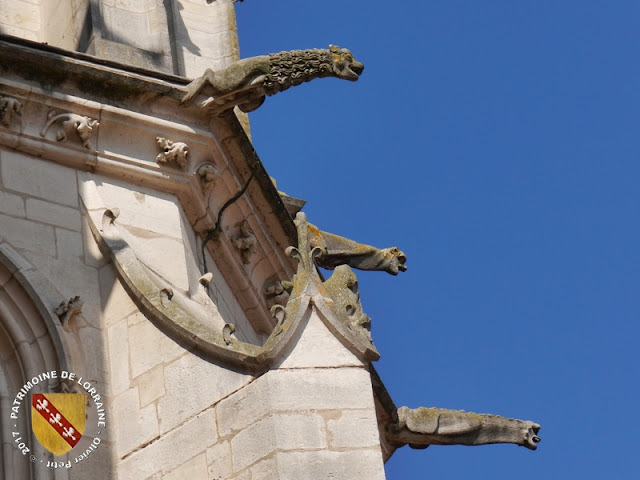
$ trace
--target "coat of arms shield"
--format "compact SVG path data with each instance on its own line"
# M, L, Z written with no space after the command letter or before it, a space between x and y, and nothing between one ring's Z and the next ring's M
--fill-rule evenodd
M63 455L76 446L85 430L85 398L83 394L56 393L32 394L32 429L37 439L44 448L56 455Z

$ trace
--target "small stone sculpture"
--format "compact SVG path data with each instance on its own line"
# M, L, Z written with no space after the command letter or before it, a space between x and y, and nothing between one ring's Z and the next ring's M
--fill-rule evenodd
M231 238L232 242L241 255L242 261L245 265L250 263L250 258L255 250L256 238L247 221L248 220L243 220L237 225L238 231L236 235Z
M218 172L215 166L209 163L206 163L199 166L196 172L199 178L202 191L205 192L214 186L216 177L218 176Z
M501 443L511 443L535 450L540 439L537 434L541 426L533 422L487 414L479 414L468 412L435 408L424 408L410 409L406 407L402 407L397 410L398 423L392 426L393 441L402 445L407 444L414 448L425 448L430 445L477 445Z
M75 134L79 137L85 147L91 149L89 139L92 135L93 129L99 127L99 122L88 117L70 113L56 114L55 111L51 111L48 116L48 120L40 133L43 138L50 126L57 122L60 122L60 126L56 134L56 139L61 142L65 142L70 135Z
M156 162L161 164L172 163L182 169L187 168L187 160L189 149L185 143L181 142L174 142L162 137L156 137L156 142L162 150L162 152L156 156Z
M330 44L329 50L312 49L288 51L238 60L222 70L214 71L207 69L202 76L192 81L186 88L186 93L181 101L185 105L190 104L199 93L208 86L212 87L214 97L220 97L245 92L256 93L251 99L233 100L226 106L227 110L237 104L243 112L253 111L263 103L266 96L270 96L307 81L324 77L335 77L352 81L357 80L364 69L363 64L355 60L350 51Z
M84 303L79 296L75 296L67 302L61 302L54 312L58 317L63 325L74 315L81 311Z
M322 231L310 224L308 229L310 246L323 248L324 252L316 258L316 264L322 268L333 269L339 265L348 265L354 268L362 270L385 271L393 275L397 275L399 271L406 271L406 255L396 247L381 249L367 245L333 234Z
M12 121L15 116L20 117L22 116L22 112L23 106L21 102L14 98L10 97L0 97L0 123L6 127L10 127Z
M263 288L263 293L267 307L270 309L275 305L280 305L285 306L290 294L288 293L283 284L279 279L275 278L270 280L266 282Z
M352 328L362 334L372 343L370 332L371 324L371 318L364 313L361 303L357 278L354 273L348 265L339 265L331 276L323 285L334 302L331 307L335 315Z
M223 339L226 345L228 346L232 344L234 339L231 335L235 333L236 329L235 325L232 323L226 323L223 328Z

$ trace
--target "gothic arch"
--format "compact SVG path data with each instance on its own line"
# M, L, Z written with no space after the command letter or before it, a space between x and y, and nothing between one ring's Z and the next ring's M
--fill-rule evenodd
M37 271L7 244L0 244L0 427L0 439L2 447L0 451L0 478L63 479L67 474L43 468L29 461L29 456L23 456L15 446L11 434L15 430L27 434L30 430L28 423L29 415L23 414L30 404L23 401L18 420L10 424L11 406L16 394L27 381L41 373L56 370L70 370L70 357L60 322L53 312L61 297L49 281L39 276ZM31 435L28 443L39 458L47 458L45 452ZM51 380L47 388L52 391L58 387L57 381Z

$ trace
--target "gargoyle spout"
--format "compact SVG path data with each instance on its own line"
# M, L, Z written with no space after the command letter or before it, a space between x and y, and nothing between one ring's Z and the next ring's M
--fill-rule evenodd
M406 255L396 247L381 249L367 245L333 234L321 231L313 225L309 225L309 242L314 247L320 247L326 252L316 258L316 262L321 268L333 269L337 266L345 264L360 270L385 271L393 275L397 275L399 271L406 271Z
M356 60L348 49L330 45L329 49L295 50L241 59L218 71L207 69L202 76L193 80L186 88L181 102L184 106L192 103L197 95L207 89L212 90L212 97L202 105L213 107L224 112L236 105L244 112L252 111L262 105L266 96L270 96L316 78L333 77L356 82L364 69L364 65Z
M424 408L410 409L406 407L402 407L397 410L398 422L392 426L393 441L400 445L409 445L415 448L424 448L430 445L477 445L503 443L513 443L535 451L541 438L537 435L541 426L533 422L487 414L479 414L468 412L435 408Z

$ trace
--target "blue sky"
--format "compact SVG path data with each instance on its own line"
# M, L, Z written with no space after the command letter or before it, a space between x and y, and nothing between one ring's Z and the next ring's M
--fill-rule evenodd
M635 478L640 468L636 447L639 424L639 251L640 3L628 1L427 1L421 2L252 0L236 4L242 57L301 48L326 48L330 43L349 48L366 67L358 83L319 79L271 98L250 117L255 148L281 190L307 200L307 217L320 228L381 247L397 245L408 255L408 271L395 277L382 273L358 273L364 310L372 317L372 335L382 357L375 365L398 407L436 406L534 420L542 425L542 441L535 452L511 445L472 447L431 447L423 451L401 448L385 466L389 480L433 478L550 479Z

